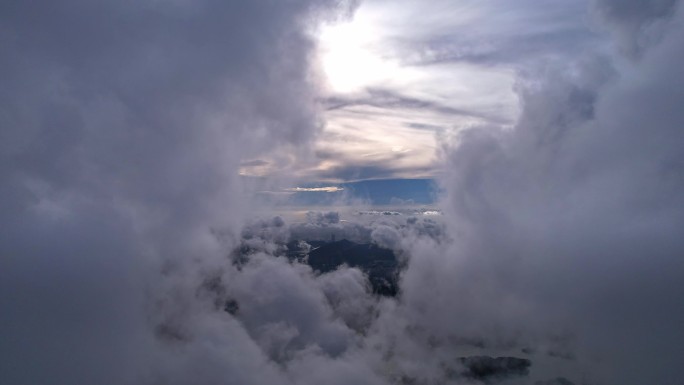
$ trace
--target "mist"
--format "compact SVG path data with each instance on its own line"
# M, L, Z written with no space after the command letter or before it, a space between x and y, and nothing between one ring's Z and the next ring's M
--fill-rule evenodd
M339 195L329 208L284 205L280 196L306 190L301 176L312 169L319 139L326 136L324 79L317 58L316 30L324 21L351 19L359 3L333 0L204 1L84 2L8 2L0 7L0 309L0 382L11 384L549 384L679 384L684 341L684 280L684 110L684 20L680 1L596 1L584 7L589 40L572 44L572 54L522 61L513 41L483 65L510 65L519 112L512 124L502 120L472 122L437 136L435 203L417 204L383 195L383 206ZM346 262L323 272L311 259L317 247L342 241L393 257L391 291L380 292L372 269ZM274 158L280 170L272 175L244 175L245 165L270 166ZM332 176L360 175L359 159L355 159ZM378 175L388 175L395 165L372 163ZM563 48L552 39L540 49Z

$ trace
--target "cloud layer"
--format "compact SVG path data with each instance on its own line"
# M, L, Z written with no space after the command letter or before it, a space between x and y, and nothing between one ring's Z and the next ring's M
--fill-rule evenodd
M682 194L684 183L681 172L684 116L679 107L684 96L678 68L684 63L680 6L655 2L631 3L600 1L597 9L609 13L608 25L618 36L618 48L641 46L642 60L628 63L616 57L585 55L565 66L531 70L519 78L517 89L522 98L523 112L514 130L476 129L463 134L457 147L445 156L452 172L445 178L452 229L459 231L452 277L461 283L434 286L435 294L461 289L471 291L458 314L445 315L437 300L429 304L442 324L480 313L490 323L507 323L512 336L562 327L570 331L578 352L577 360L595 370L598 383L677 383L679 376L675 368L682 357L680 346L683 336L676 327L684 318L676 298L684 292L681 282L684 266L680 257L684 244L679 232L684 220ZM647 29L635 26L636 18L641 26L660 24L662 38L642 47ZM446 262L438 258L427 271L444 271ZM480 308L483 301L499 304L500 309Z
M235 234L248 212L237 170L241 161L282 146L308 144L320 127L310 73L313 44L309 34L311 23L322 17L335 17L340 1L295 1L106 2L95 4L86 1L36 2L8 1L1 6L0 74L3 86L0 95L0 170L1 266L2 316L2 382L13 383L242 383L268 383L279 376L242 328L228 317L202 317L206 310L193 294L199 268L220 261L226 249L210 232L213 226ZM175 324L191 342L177 348L164 346L155 331L176 330L163 325Z
M80 0L36 5L13 1L1 6L0 175L0 309L0 377L6 383L191 384L482 384L472 373L475 363L525 366L514 375L496 377L488 382L555 384L676 384L681 382L684 262L681 230L684 226L684 142L683 13L678 1L630 2L599 0L590 13L613 40L610 47L561 55L565 60L524 62L514 76L522 110L514 126L492 120L462 132L442 149L443 216L436 219L390 215L344 217L337 212L309 213L303 223L287 223L280 217L256 221L239 170L268 152L289 146L309 149L321 123L311 65L314 46L308 33L314 21L349 11L348 5L333 1L111 2L95 5ZM287 241L329 239L333 235L392 248L405 262L396 299L374 296L362 271L347 266L323 275L281 256ZM534 19L547 14L526 2L519 10ZM511 356L519 359L489 359L482 356Z

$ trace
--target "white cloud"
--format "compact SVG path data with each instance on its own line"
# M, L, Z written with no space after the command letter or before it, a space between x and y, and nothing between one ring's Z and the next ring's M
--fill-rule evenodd
M326 187L315 187L311 188L299 187L290 188L286 189L286 191L291 192L325 192L329 193L334 192L339 192L344 190L344 188L336 186L328 186Z

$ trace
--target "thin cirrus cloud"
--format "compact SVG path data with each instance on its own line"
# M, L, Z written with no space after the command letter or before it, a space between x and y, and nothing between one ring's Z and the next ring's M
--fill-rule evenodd
M317 144L322 150L333 148L343 155L336 161L336 168L343 169L354 167L352 162L345 166L345 158L354 159L378 152L383 153L386 165L385 172L374 173L383 177L435 177L439 172L439 150L445 139L463 129L477 125L500 124L512 125L519 112L518 100L514 90L516 73L530 63L563 60L592 47L598 42L597 36L587 25L587 4L583 2L566 2L558 4L551 10L541 10L536 2L515 2L433 1L429 2L369 0L361 3L352 19L324 27L319 38L321 63L329 84L327 100L326 129ZM392 147L410 150L409 158L399 163L392 161ZM331 161L321 160L318 170L331 170ZM426 131L415 127L438 127L438 130ZM417 174L415 169L430 170Z

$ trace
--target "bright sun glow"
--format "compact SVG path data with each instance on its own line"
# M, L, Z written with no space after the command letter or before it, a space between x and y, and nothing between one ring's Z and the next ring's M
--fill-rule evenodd
M400 66L394 61L383 57L378 51L378 45L373 43L378 40L378 33L369 21L357 16L353 21L337 24L324 26L320 35L321 57L323 69L333 92L346 93L360 91L365 87L385 81L397 75Z

